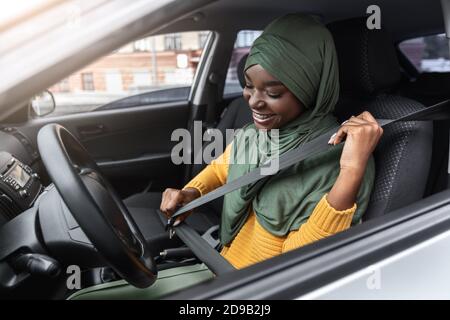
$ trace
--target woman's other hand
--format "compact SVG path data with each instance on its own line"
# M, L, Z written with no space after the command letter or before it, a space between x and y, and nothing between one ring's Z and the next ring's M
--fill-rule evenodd
M162 199L160 207L161 212L162 212L169 218L174 214L176 210L197 198L200 197L200 193L197 189L193 188L187 188L182 190L169 188L163 192ZM181 217L177 218L177 222L174 222L177 224L186 218L192 211L191 211L182 215Z
M364 176L365 170L369 159L383 133L383 129L379 125L371 114L366 111L355 117L351 117L348 121L344 122L336 134L331 137L329 143L335 145L346 139L340 160L340 173L333 187L327 195L327 200L330 205L337 210L343 210L351 208L354 204L356 200L360 185Z
M364 173L367 162L383 133L383 130L372 115L366 111L355 117L352 117L348 120L344 122L334 137L330 139L329 143L334 145L340 143L345 139L344 147L341 155L340 162L341 170L351 170L360 173Z

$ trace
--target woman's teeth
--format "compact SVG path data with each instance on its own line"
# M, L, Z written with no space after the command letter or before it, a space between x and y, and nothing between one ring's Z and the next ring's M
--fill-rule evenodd
M260 114L253 112L254 117L261 120L267 119L273 116L275 114Z

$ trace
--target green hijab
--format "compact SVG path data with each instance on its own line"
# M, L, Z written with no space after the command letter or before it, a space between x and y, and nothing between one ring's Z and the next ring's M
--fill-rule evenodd
M258 64L280 81L299 99L306 109L300 116L279 129L278 141L274 141L270 132L256 129L254 124L246 125L233 139L228 176L228 182L240 177L263 163L272 157L283 153L315 138L338 124L332 114L339 92L338 61L332 37L328 30L320 23L310 16L299 14L289 14L272 22L254 42L246 62L245 70L254 65ZM245 222L250 212L254 210L257 220L267 231L276 236L286 236L291 230L298 230L301 225L305 223L324 194L329 192L336 180L340 170L339 162L342 149L342 144L315 156L309 158L266 178L229 193L224 198L220 236L223 245L228 245L235 237ZM357 209L352 222L357 223L367 207L374 178L374 163L372 157L367 166L365 175L357 197ZM262 150L260 141L273 143L271 150Z

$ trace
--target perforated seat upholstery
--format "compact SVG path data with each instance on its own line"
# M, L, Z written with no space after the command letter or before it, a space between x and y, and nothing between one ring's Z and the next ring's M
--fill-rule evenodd
M400 80L400 67L397 60L395 48L386 30L367 30L365 18L356 18L330 24L328 27L333 35L338 55L340 74L340 98L335 110L336 116L342 121L365 110L370 112L378 119L391 119L426 107L422 103L394 94ZM374 154L376 163L376 178L369 206L364 216L367 219L379 216L423 198L431 162L433 134L433 122L423 122L411 121L395 124L385 129L383 136Z

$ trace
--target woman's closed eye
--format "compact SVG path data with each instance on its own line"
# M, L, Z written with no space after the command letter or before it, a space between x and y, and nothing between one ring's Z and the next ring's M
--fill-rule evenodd
M281 94L279 93L271 92L267 92L267 95L271 98L277 99L281 97Z

